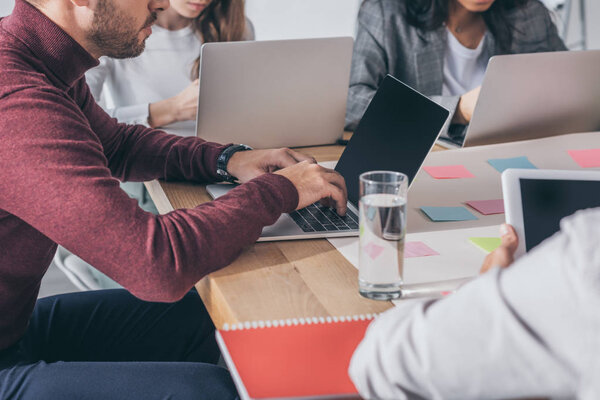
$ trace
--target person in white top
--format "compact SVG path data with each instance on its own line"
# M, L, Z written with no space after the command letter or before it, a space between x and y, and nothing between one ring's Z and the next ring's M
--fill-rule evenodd
M481 39L478 45L474 48L465 47L449 29L447 31L447 45L444 57L442 96L460 96L471 91L475 90L479 92L485 73L488 58L483 51L484 38Z
M366 399L462 399L557 398L600 399L600 263L600 209L583 210L561 221L561 231L513 263L513 256L518 240L512 228L505 224L501 247L488 256L482 269L485 273L443 300L426 299L409 301L383 314L372 323L352 359L349 373L359 392Z
M484 40L488 28L482 13L486 12L493 5L494 0L481 1L463 0L447 1L448 15L446 22L447 44L444 55L444 62L442 96L461 96L453 118L453 122L463 124L469 124L477 100L483 79L489 55L483 53Z
M167 10L158 13L154 31L147 41L145 50L139 57L127 59L101 58L100 65L86 73L86 79L94 97L110 115L122 122L133 124L141 124L153 127L167 127L182 121L195 121L198 93L198 69L201 43L212 42L250 40L254 39L253 27L245 17L243 0L171 0Z

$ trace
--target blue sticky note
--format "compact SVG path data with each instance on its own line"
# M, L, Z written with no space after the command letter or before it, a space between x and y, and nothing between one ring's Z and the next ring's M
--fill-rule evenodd
M477 220L477 217L475 216L464 207L421 207L421 209L432 221L437 222L454 221L458 221Z
M499 172L501 173L505 170L510 168L529 169L537 169L537 167L530 162L527 157L523 156L519 157L498 159L489 159L487 162Z

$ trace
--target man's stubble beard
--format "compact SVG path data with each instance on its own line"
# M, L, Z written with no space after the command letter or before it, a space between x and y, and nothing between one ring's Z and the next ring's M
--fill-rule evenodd
M137 57L142 53L145 47L145 39L140 41L139 36L142 27L137 26L134 18L127 15L120 9L114 0L100 0L95 12L91 27L88 33L88 40L95 46L98 53L107 56L118 59ZM144 27L149 26L156 20L156 13L153 13L145 22Z

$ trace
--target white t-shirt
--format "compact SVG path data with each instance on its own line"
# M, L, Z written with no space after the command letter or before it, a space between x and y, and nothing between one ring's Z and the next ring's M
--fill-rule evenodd
M447 29L447 45L445 53L443 76L443 83L442 96L460 96L482 84L488 59L483 53L483 49L485 40L485 36L480 42L476 49L470 49L462 45L454 35Z
M200 53L201 40L193 31L191 26L175 31L170 31L155 25L151 36L147 39L145 51L139 57L127 59L115 59L107 57L101 57L99 66L90 70L86 74L86 79L94 97L107 112L121 122L147 125L149 103L157 102L176 95L186 88L192 81L191 76L191 70L194 62Z

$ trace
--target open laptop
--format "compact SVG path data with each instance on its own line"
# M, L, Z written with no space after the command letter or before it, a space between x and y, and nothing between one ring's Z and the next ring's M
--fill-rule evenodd
M564 134L596 131L600 130L600 50L593 50L494 56L489 62L477 104L464 141L464 147L540 138Z
M275 224L264 228L258 241L266 241L351 236L358 235L359 174L373 170L389 170L403 172L408 176L411 183L434 144L444 124L449 116L450 112L388 74L383 81L368 107L335 168L345 179L348 191L348 209L346 217L339 217L334 210L320 205L316 203L306 208L282 215ZM233 185L215 184L206 187L213 198L217 198L226 193Z
M342 137L346 107L353 42L351 37L263 41L205 43L201 49L200 83L196 129L196 136L209 141L243 143L255 148L293 147L332 144Z

